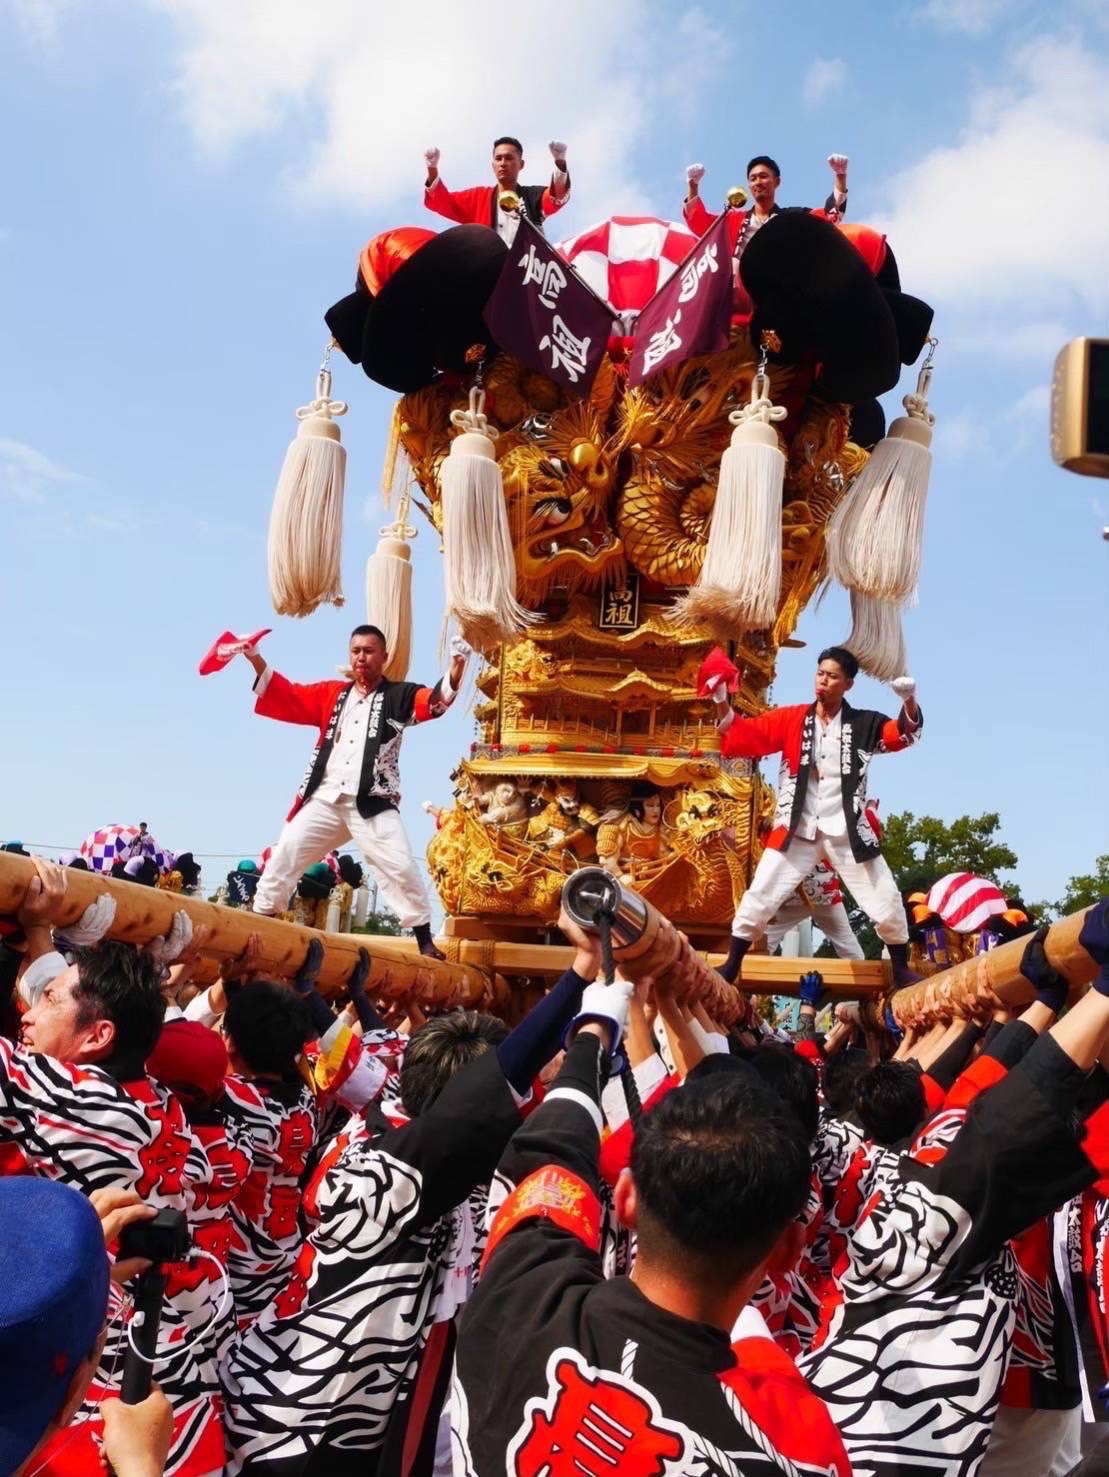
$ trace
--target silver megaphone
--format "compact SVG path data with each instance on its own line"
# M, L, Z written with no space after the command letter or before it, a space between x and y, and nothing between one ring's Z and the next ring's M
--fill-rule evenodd
M613 948L617 949L636 943L644 936L648 922L648 905L640 896L624 887L615 877L599 866L587 866L577 870L567 879L562 892L562 904L569 916L582 928L592 933L598 933L597 919L603 915L609 921Z

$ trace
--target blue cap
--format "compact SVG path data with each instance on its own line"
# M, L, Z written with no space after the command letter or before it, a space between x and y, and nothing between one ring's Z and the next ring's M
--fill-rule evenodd
M109 1266L100 1220L90 1202L74 1188L29 1176L0 1178L0 1382L0 1472L15 1472L33 1450L64 1403L76 1369L92 1353L106 1317L109 1283Z

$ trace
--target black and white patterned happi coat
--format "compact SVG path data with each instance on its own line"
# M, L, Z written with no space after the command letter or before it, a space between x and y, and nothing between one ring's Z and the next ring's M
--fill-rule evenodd
M945 1150L945 1129L921 1138L911 1154L898 1155L870 1146L863 1151L858 1215L836 1273L836 1293L824 1312L824 1330L799 1367L827 1404L847 1447L855 1477L974 1477L990 1437L1015 1325L1019 1279L1009 1240L1089 1183L1095 1173L1070 1123L1070 1111L1081 1075L1048 1036L1007 1077L973 1103Z
M452 1272L474 1258L467 1236L469 1193L491 1178L501 1152L521 1118L493 1051L460 1070L423 1115L372 1140L364 1130L345 1133L330 1146L310 1194L310 1213L319 1217L284 1291L234 1345L223 1366L229 1472L298 1473L321 1445L346 1452L373 1452L382 1445L391 1414L408 1396L430 1325L440 1313L440 1296Z

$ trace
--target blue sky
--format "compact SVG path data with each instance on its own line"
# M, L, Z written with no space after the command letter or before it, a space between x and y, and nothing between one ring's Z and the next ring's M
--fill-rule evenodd
M1054 897L1109 844L1106 762L1109 486L1055 470L1047 454L1046 391L1055 350L1075 333L1109 333L1109 3L1067 0L1051 9L1024 0L915 0L902 4L653 4L640 0L519 7L426 3L386 16L351 0L0 0L0 547L5 666L0 834L73 847L97 825L143 818L168 846L204 853L254 854L274 838L307 756L310 734L253 717L245 665L201 681L195 663L219 630L269 624L264 542L274 478L325 341L320 312L348 289L364 239L390 225L433 223L421 207L422 149L437 142L447 183L481 183L495 133L520 133L538 179L551 136L568 141L576 197L561 219L565 235L622 208L676 215L688 161L706 163L705 196L718 199L756 151L781 161L785 203L817 203L827 190L829 151L851 155L851 215L889 230L907 288L937 304L936 451L919 606L906 617L911 663L929 719L926 743L872 771L883 807L952 816L998 808L1028 897ZM266 651L291 677L328 677L363 606L363 566L383 519L377 489L391 399L344 363L335 390L351 402L344 568L348 607L277 624ZM417 843L430 833L418 802L449 797L448 771L473 737L470 716L458 711L406 740L404 815ZM416 543L416 677L434 675L442 598L437 543L425 527ZM833 590L799 629L810 649L782 655L776 698L807 696L814 650L848 630L846 595ZM856 696L877 706L893 699L864 679Z

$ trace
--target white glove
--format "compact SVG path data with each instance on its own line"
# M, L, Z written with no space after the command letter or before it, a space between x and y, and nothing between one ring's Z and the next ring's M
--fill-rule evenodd
M849 162L847 155L840 153L834 153L828 156L827 163L834 173L839 174L846 174Z
M150 941L145 947L145 952L158 964L169 965L178 959L192 941L193 931L191 919L188 913L179 909L174 915L169 932L164 936Z
M728 692L726 679L721 675L711 679L706 685L708 694L715 704L722 705L729 703L730 696Z
M60 952L52 951L37 958L25 969L18 982L18 992L26 1007L32 1007L37 1005L47 985L69 967L66 959Z
M424 151L424 158L429 170L437 168L440 160L440 149L436 146L428 149Z
M86 908L77 922L58 930L58 934L72 947L88 947L96 944L106 935L114 920L116 912L116 900L110 893L102 892Z
M892 680L890 685L895 694L900 698L903 703L907 702L915 697L917 686L915 680L906 674Z
M706 169L703 163L697 162L687 165L686 174L687 182L692 183L699 183L705 175Z
M634 986L629 982L618 980L612 984L592 983L582 993L581 1009L568 1028L567 1039L571 1038L583 1024L594 1021L611 1026L614 1034L609 1055L615 1055L626 1031L630 999L634 992Z
M549 143L550 151L555 162L560 168L564 166L567 149L567 144L561 141L553 140Z
M464 638L456 634L450 639L449 649L451 657L461 657L464 661L469 659L472 654L472 647L466 642Z

